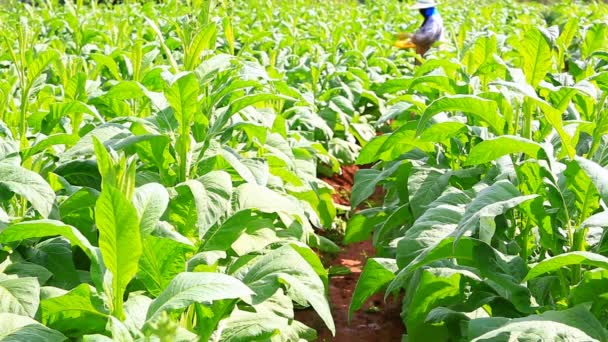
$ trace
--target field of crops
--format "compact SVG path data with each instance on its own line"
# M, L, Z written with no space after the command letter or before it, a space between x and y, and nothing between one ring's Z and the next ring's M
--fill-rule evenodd
M608 341L608 80L608 5L591 2L563 1L548 5L510 0L480 1L464 0L444 1L439 9L445 23L443 39L415 66L416 54L392 47L396 33L416 30L422 20L407 1L279 0L134 2L114 5L49 0L30 5L10 0L0 7L0 341L330 341L297 318L302 310L313 311L327 331L340 337L343 328L328 288L345 269L329 266L327 260L347 246L371 240L375 253L368 256L349 300L348 315L354 317L369 309L368 298L378 294L400 302L404 341ZM331 187L346 168L358 169L353 184Z

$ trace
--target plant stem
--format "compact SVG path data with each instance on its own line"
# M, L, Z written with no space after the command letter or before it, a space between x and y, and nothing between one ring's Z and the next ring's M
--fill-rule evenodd
M580 229L574 233L574 243L572 246L573 251L586 251L586 243L585 239L588 232L588 228ZM574 265L573 270L573 284L580 282L581 278L581 265Z
M532 137L532 130L533 112L533 108L530 104L530 100L526 99L525 98L523 106L524 118L524 122L522 128L522 135L524 138L531 139Z

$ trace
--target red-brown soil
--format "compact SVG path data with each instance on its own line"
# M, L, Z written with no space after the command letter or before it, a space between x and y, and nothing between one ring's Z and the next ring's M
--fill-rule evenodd
M332 195L335 203L346 206L350 206L350 196L354 182L354 178L357 171L358 171L359 167L355 165L348 166L341 166L341 173L335 175L330 178L322 178L322 180L329 184L335 189L335 193Z
M331 333L325 326L314 310L310 309L296 312L296 319L317 330L319 335L318 342L327 342L331 341L340 342L385 342L400 341L405 331L400 315L401 309L401 300L391 298L385 303L382 293L372 296L360 311L354 313L351 322L348 321L348 310L353 292L367 258L374 256L374 250L370 239L366 241L345 246L326 266L343 266L351 270L350 274L331 277L329 281L329 296L332 313L336 327L336 336L332 337ZM358 166L344 166L341 174L325 180L335 188L334 201L345 206L350 206L349 199ZM382 198L382 189L378 188L372 199L377 200Z
M350 324L348 320L348 310L355 287L366 259L374 254L371 240L346 246L330 264L348 267L352 273L348 275L331 277L329 281L329 294L332 313L336 327L336 336L332 337L331 333L325 326L314 310L310 309L297 312L296 319L317 330L319 337L318 342L384 342L401 341L405 330L400 317L401 305L399 300L390 297L385 304L383 293L372 296L364 306L362 310L354 313Z
M362 166L352 165L342 166L340 174L336 174L330 178L322 178L322 180L332 186L335 190L334 194L332 195L334 202L341 205L350 207L350 197L354 183L355 175L359 169L371 168L371 165L364 165ZM381 202L383 198L383 192L382 187L378 186L374 194L370 198L368 202ZM362 209L365 207L362 206L356 209Z

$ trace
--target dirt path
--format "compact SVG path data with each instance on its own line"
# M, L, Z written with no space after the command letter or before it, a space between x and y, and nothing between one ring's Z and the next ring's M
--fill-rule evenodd
M315 312L311 309L297 312L296 318L311 327L317 330L319 334L318 342L327 342L331 341L340 342L384 342L401 341L405 330L400 317L401 307L400 301L391 298L385 303L382 294L378 294L369 299L361 311L354 313L351 322L348 321L348 310L352 296L366 259L375 255L371 241L367 240L363 242L344 246L341 252L334 257L325 267L342 266L348 268L351 273L346 275L332 276L329 281L329 295L332 312L336 326L336 336L332 337L331 333L326 328ZM335 177L326 181L336 188L336 202L345 205L349 205L348 201L357 167L345 167L341 176Z

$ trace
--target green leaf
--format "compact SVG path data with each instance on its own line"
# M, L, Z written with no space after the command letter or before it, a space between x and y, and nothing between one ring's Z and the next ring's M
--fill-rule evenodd
M591 216L587 219L581 224L581 228L592 227L607 227L608 225L608 211L604 211L597 214Z
M608 258L601 255L590 252L577 251L566 253L543 260L534 266L529 272L523 281L527 281L535 278L541 275L558 270L564 266L577 265L586 265L608 269Z
M384 151L383 152L382 148L390 135L383 135L373 139L364 146L357 157L356 164L363 165L370 164L378 160Z
M608 341L608 337L602 325L589 311L585 306L580 305L570 309L559 311L548 311L541 314L516 319L494 318L483 318L470 321L468 327L468 339L472 341L512 341L514 338L518 340L551 341Z
M369 239L371 234L377 226L386 220L386 216L382 214L382 210L378 208L370 208L357 213L348 221L343 243L346 244L350 244L363 241Z
M43 266L53 273L53 276L48 283L48 285L54 286L66 289L71 289L82 283L74 263L74 253L72 249L72 245L65 239L61 237L54 238L46 239L38 243L33 247L28 259Z
M193 303L202 303L226 299L235 299L240 298L246 301L250 301L249 296L254 293L244 284L240 281L228 275L213 273L199 273L183 272L178 275L171 281L169 285L150 305L147 315L147 320L153 320L164 311L176 312L182 311Z
M584 59L590 58L588 57L596 51L601 50L605 51L608 40L608 27L601 23L596 23L587 29L583 43L581 47L581 57Z
M453 234L465 211L465 206L470 200L467 195L459 190L450 188L443 193L437 200L428 205L428 209L421 215L405 233L399 241L397 247L396 259L399 265L406 265L413 261L418 255L426 249L433 246L452 234Z
M198 104L199 84L195 74L193 73L182 73L175 75L170 85L166 88L164 92L168 102L175 112L175 116L181 128L189 127L192 123L194 119L194 115L198 112Z
M409 337L415 340L427 340L431 339L441 341L448 340L451 333L446 325L430 324L426 322L428 314L434 309L440 307L448 307L455 304L462 303L466 300L465 289L469 284L482 280L473 273L468 271L448 268L430 268L423 269L418 284L413 293L409 294L411 300L407 309L405 317L405 322Z
M143 248L143 253L139 261L139 268L138 277L144 284L149 293L157 297L168 285L173 278L178 274L186 270L186 252L193 248L170 239L148 236L144 239Z
M386 161L393 161L397 159L402 155L415 149L418 149L427 152L432 152L435 146L431 143L418 138L416 135L416 122L410 122L404 125L403 125L384 139L377 138L373 142L373 147L371 150L365 149L362 151L363 157L357 159L357 163L360 164L367 159L370 163L378 159ZM377 154L373 156L369 154L372 152ZM381 146L375 145L380 142L382 142Z
M27 199L38 212L45 218L49 216L55 199L55 193L48 183L38 174L22 167L4 162L0 162L0 192L8 191L22 196Z
M20 262L16 263L13 263L7 266L2 272L8 275L16 275L20 278L33 277L37 278L40 285L44 284L54 275L49 270L44 267L34 263L28 262Z
M443 142L460 134L467 131L467 127L464 123L447 121L434 124L428 128L426 128L419 138L421 141L428 142L432 142L439 143Z
M606 203L608 203L608 170L607 170L598 164L593 161L578 156L574 158L584 172L585 172L597 189L602 199Z
M569 295L570 302L575 305L586 303L593 303L593 307L597 306L605 308L608 306L608 270L596 269L583 273L581 282L572 288Z
M460 112L471 115L475 118L488 124L496 134L502 134L504 130L505 121L499 111L497 103L495 101L484 99L480 97L472 95L456 95L452 96L444 96L434 101L427 107L418 123L417 134L420 134L426 128L426 124L430 121L432 117L442 112Z
M128 299L125 303L125 311L127 318L125 322L135 329L141 330L144 326L146 319L147 312L152 301L152 299L144 295L135 293L131 293Z
M253 210L244 210L237 212L231 216L221 225L219 225L209 230L205 236L202 248L203 251L210 251L215 250L224 251L230 249L232 244L239 239L239 236L246 231L250 232L254 232L261 229L274 229L273 222L272 220L261 216L253 212Z
M468 158L464 165L475 165L482 164L496 160L505 155L519 153L524 153L530 157L536 159L542 159L546 156L541 145L531 140L515 136L510 136L506 135L484 141L476 145L470 150Z
M188 52L185 56L184 66L186 70L193 70L201 61L201 55L204 51L215 47L217 32L217 25L211 24L203 27L194 37L191 42L189 47Z
M536 88L545 77L552 67L552 49L547 37L537 28L532 28L525 31L523 39L518 47L518 51L522 58L521 62L521 66L526 78L527 83Z
M229 318L221 323L225 325L221 332L221 341L232 342L248 342L254 340L258 341L279 339L279 341L311 341L316 339L316 333L311 329L296 321L285 318L268 313L255 313L236 309L233 311Z
M291 247L286 245L258 259L256 263L243 275L242 281L246 284L255 292L254 303L259 303L270 297L279 289L282 284L286 284L288 288L286 290L289 296L300 305L310 304L323 320L330 331L335 334L335 328L328 302L325 296L325 286L315 271L303 257Z
M220 133L230 119L231 116L248 107L261 102L268 102L281 100L294 101L295 99L283 95L271 93L258 93L243 96L238 98L232 102L226 110L214 120L209 130L209 135L214 136Z
M376 188L378 184L385 180L397 170L401 164L399 163L394 163L382 171L375 169L363 169L358 171L355 175L355 181L351 195L351 208L356 208L368 198L375 193Z
M30 148L22 151L22 155L24 160L26 160L32 156L38 153L47 149L52 146L59 145L63 145L70 146L78 142L79 138L78 136L71 134L60 133L58 134L54 134L39 140Z
M94 54L96 53L90 55L91 59L93 59L97 65L98 68L106 67L110 73L113 78L117 80L121 80L122 78L119 69L118 65L114 59L110 56L105 55L101 54Z
M157 224L167 208L169 203L169 195L166 189L161 185L157 183L148 183L136 189L133 198L133 203L138 213L140 220L140 230L142 235L146 235L149 234L156 229Z
M312 229L299 203L293 198L278 193L266 187L250 183L246 183L241 185L235 190L235 194L233 202L236 210L256 209L261 212L268 213L277 213L287 226L296 221L303 225L310 230Z
M112 139L116 139L116 137L120 137L131 136L132 134L128 129L121 125L116 123L106 123L97 126L92 130L86 134L72 147L60 155L61 160L69 160L79 156L90 155L95 153L93 138L95 138L104 144L108 144Z
M11 313L26 316L34 317L38 309L39 302L40 288L37 278L32 277L24 278L11 278L5 277L0 274L0 313Z
M492 61L496 52L497 54L497 38L495 34L491 34L488 36L482 36L476 39L472 47L467 51L463 60L467 68L467 70L470 75L474 75L484 64Z
M112 340L118 342L132 342L134 341L128 328L119 320L112 316L111 315L109 321L107 325L107 330L111 332L112 336Z
M67 338L59 332L48 328L34 320L28 317L7 313L0 313L0 341L7 342L18 342L22 341L35 342L61 342L67 340Z
M33 83L42 73L55 59L59 58L59 53L53 49L49 49L37 55L33 61L27 65L27 77L29 82Z
M563 198L565 209L563 212L558 212L560 219L564 221L571 220L575 222L574 224L579 225L583 220L587 218L600 207L600 201L601 195L590 176L593 176L601 187L601 181L596 178L602 174L593 173L601 170L594 170L590 161L586 162L571 161L566 163L567 167L563 174L564 177L559 178L559 185L561 192L561 198ZM585 165L588 171L585 171L580 165ZM595 166L600 167L596 164Z
M63 295L42 300L41 303L41 322L51 328L60 331L70 338L78 338L85 334L104 333L108 318L108 314L104 306L103 300L98 296L94 292L90 285L86 284L82 284Z
M367 261L356 285L349 308L349 322L353 313L361 308L367 299L379 291L394 279L396 273L398 268L394 259L376 258L370 258Z
M59 221L49 220L39 220L35 221L28 221L10 225L0 232L0 243L6 243L26 240L33 238L42 238L55 236L59 235L64 237L70 241L71 245L80 247L92 261L91 267L96 273L100 275L98 252L97 248L92 246L88 240L75 228Z
M171 201L169 214L172 221L176 222L182 233L186 235L192 235L192 228L196 228L196 235L201 238L208 230L229 212L232 193L232 182L230 177L226 172L220 171L213 171L196 180L189 180L176 186L178 194L177 199Z
M112 274L113 306L112 313L123 320L124 316L122 308L123 304L123 294L128 284L135 275L138 269L138 262L142 252L142 244L137 213L133 205L122 193L112 186L105 186L95 206L95 220L99 233L99 245L105 266Z
M389 285L386 293L392 293L405 285L412 272L435 261L446 259L456 259L459 264L470 266L479 270L481 276L485 277L492 281L499 295L511 301L516 308L522 312L533 312L529 290L520 284L525 275L526 267L521 258L517 257L507 257L489 245L481 241L463 236L456 245L454 237L448 237L423 251L411 262L398 272L396 277Z
M479 238L489 244L495 232L496 228L494 218L525 202L538 197L538 195L531 195L523 196L511 182L506 180L501 180L482 190L477 195L467 207L462 219L457 228L456 238L458 239L466 233L479 229Z
M425 211L427 206L439 197L444 190L448 187L449 181L452 175L451 171L426 167L414 167L411 174L408 178L407 183L409 195L409 201L412 213L415 218L421 216Z

